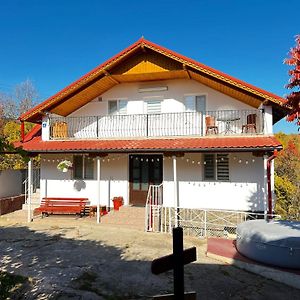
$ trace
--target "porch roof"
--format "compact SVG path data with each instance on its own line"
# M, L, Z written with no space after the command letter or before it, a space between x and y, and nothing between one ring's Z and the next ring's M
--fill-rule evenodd
M103 153L122 152L126 153L137 152L174 152L183 151L194 152L217 151L269 151L282 148L281 144L274 136L220 137L176 137L172 138L124 139L105 140L101 139L97 140L65 140L42 141L41 136L41 126L37 125L25 138L24 143L18 142L14 146L20 146L25 150L32 153L60 152L99 152Z

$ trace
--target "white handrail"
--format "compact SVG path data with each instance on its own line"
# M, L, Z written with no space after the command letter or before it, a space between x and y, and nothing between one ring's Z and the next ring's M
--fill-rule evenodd
M161 223L160 216L156 216L155 214L157 214L159 210L163 203L163 197L162 190L163 184L158 184L160 185L150 185L148 190L146 203L145 210L145 231L154 231L155 223L155 218L158 218L158 227L159 229Z

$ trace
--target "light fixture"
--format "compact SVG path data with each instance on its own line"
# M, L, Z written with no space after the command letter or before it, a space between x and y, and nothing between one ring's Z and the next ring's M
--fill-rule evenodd
M139 93L150 92L163 91L167 91L168 89L168 87L166 86L158 86L156 87L150 87L140 88L138 89Z

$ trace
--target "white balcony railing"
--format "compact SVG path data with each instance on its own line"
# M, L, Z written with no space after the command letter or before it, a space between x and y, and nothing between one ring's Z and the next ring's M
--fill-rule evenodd
M219 111L193 112L152 114L116 115L94 116L70 117L64 117L50 116L50 139L89 139L147 137L193 136L216 135L263 134L263 112L260 110L221 110Z

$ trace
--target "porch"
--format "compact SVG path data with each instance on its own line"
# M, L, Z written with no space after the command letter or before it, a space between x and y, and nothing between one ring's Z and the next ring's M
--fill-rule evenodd
M205 136L209 135L220 136L228 136L256 134L264 134L264 111L258 110L223 110L199 112L184 112L152 114L112 115L71 117L49 116L49 139L54 140L81 139L126 138L138 137L142 138L161 137L184 136Z

